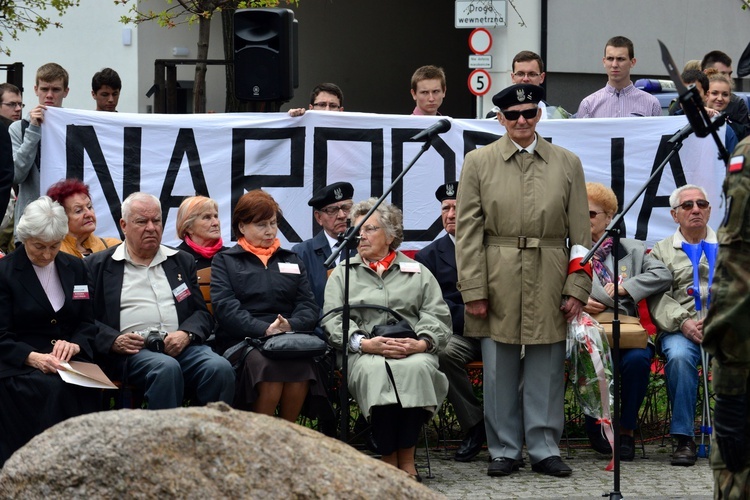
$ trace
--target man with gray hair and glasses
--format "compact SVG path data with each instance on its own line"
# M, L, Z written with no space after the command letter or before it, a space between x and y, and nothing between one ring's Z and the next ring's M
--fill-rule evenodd
M689 184L675 189L669 199L673 221L679 225L674 234L656 243L650 255L665 263L673 275L672 285L665 293L651 296L647 299L653 322L658 329L657 349L666 359L665 371L669 396L672 406L672 419L669 432L677 444L670 463L677 466L693 466L697 458L694 436L695 412L699 380L697 367L701 362L701 343L703 336L703 320L698 318L694 297L688 294L688 288L696 285L700 286L702 297L708 292L709 263L703 254L699 263L699 284L694 283L693 263L683 248L682 243L694 244L703 242L717 243L716 233L708 226L711 210L706 191L701 187Z

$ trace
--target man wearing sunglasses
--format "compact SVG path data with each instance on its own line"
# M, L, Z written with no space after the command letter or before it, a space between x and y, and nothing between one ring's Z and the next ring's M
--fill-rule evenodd
M353 205L354 188L349 182L337 182L319 189L307 204L315 209L313 213L316 223L324 229L313 237L294 246L292 250L297 253L303 262L310 281L313 293L319 306L323 308L324 294L329 269L324 266L325 260L332 254L332 250L338 245L337 235L346 231L350 211ZM356 250L349 253L356 254Z
M564 365L567 322L578 316L587 300L592 286L590 265L579 265L591 242L588 200L581 160L574 154L547 141L534 132L541 115L537 105L544 97L544 90L535 84L515 84L493 96L493 103L501 109L498 118L506 133L497 141L467 154L463 164L457 201L456 244L458 283L466 308L464 336L480 338L484 370L484 401L487 442L492 460L488 468L489 476L508 476L523 464L522 449L525 441L533 471L557 477L568 476L573 472L561 459L558 444L563 432ZM522 345L526 353L521 363Z
M694 286L693 264L682 248L682 242L693 244L703 241L717 243L716 233L708 225L711 209L705 190L698 186L688 184L674 190L669 199L673 220L679 225L674 234L656 243L650 255L665 263L673 275L672 285L665 293L647 298L653 322L658 329L657 347L666 359L665 371L669 397L672 404L672 419L669 432L677 444L670 463L676 466L693 466L697 460L694 432L695 412L699 380L697 368L701 361L700 343L703 337L703 320L698 318L694 297L688 294L688 288ZM708 290L709 264L703 254L700 261L699 275L701 296L705 297Z

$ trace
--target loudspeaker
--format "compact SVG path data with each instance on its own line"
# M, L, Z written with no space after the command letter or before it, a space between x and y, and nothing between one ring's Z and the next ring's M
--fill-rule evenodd
M244 101L287 101L292 98L296 74L296 31L294 14L291 10L276 8L239 9L234 15L234 58L235 92L237 99Z
M7 71L6 82L14 85L19 88L22 92L24 91L23 82L23 71L24 63L13 63L8 65L7 66Z

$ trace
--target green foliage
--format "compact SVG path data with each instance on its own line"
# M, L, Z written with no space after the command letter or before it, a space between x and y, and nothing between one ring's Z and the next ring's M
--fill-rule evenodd
M159 11L150 10L146 11L139 10L137 0L114 0L115 4L130 5L128 14L121 16L120 21L125 24L138 24L148 21L156 21L160 26L170 28L183 24L193 25L201 19L211 19L213 15L222 11L249 8L272 7L279 7L280 0L166 0L167 7L163 10ZM298 0L288 0L286 4L298 5Z
M50 27L61 28L62 24L58 21L54 21L50 18L56 14L59 18L71 7L79 6L79 0L26 0L18 3L11 1L0 1L0 52L10 56L10 49L4 45L6 34L13 40L18 40L21 32L34 31L40 34ZM46 11L51 11L49 17Z

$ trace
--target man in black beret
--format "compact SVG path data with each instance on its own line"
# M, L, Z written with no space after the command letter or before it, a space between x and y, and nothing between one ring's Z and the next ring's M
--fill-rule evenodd
M463 337L464 325L464 306L462 297L456 288L457 272L455 249L456 215L456 199L459 182L450 182L438 187L435 193L436 198L441 204L441 218L446 234L416 253L415 259L430 270L440 285L443 297L450 309L453 327L453 334L449 339L447 346L438 353L440 368L446 375L449 381L448 399L455 411L457 419L466 436L453 456L456 461L467 462L474 458L481 450L486 438L482 404L474 395L473 387L468 377L465 366L468 362L481 360L481 351L479 339Z
M315 209L313 213L316 223L324 229L313 237L296 245L292 248L299 256L305 265L314 295L319 306L323 308L324 294L328 270L324 265L325 260L330 256L334 247L338 244L337 235L346 230L349 213L353 205L354 188L349 182L337 182L326 186L317 191L307 204Z
M563 429L564 365L567 322L577 317L587 302L591 287L591 269L580 264L591 242L587 195L582 164L576 155L547 141L534 131L541 115L537 103L544 98L544 90L536 85L516 83L493 96L493 103L501 109L498 118L506 133L497 141L468 153L463 163L457 200L456 251L459 290L465 303L464 336L480 338L484 370L483 386L487 443L492 460L488 469L489 476L507 476L520 467L525 441L533 471L553 476L568 476L573 472L561 459L558 445ZM525 354L521 363L522 346Z

